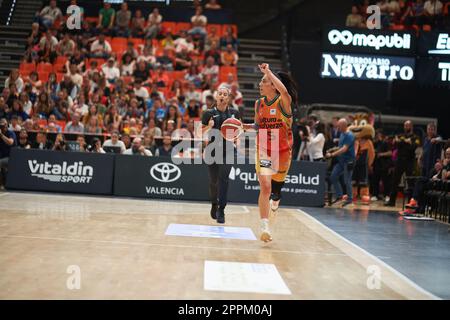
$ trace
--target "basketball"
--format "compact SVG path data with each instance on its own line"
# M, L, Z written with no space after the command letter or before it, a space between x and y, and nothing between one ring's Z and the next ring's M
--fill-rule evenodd
M233 141L237 139L242 133L243 131L243 127L242 122L238 119L234 118L230 118L226 120L225 120L221 127L221 133L224 139L228 141Z

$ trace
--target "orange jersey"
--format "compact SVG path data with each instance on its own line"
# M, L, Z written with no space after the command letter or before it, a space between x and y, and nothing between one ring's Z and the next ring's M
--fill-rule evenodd
M255 122L258 127L257 145L258 149L263 149L270 152L274 148L280 152L283 151L291 150L293 145L292 122L292 115L288 113L283 109L281 96L277 95L272 101L268 102L265 97L257 100L255 114Z

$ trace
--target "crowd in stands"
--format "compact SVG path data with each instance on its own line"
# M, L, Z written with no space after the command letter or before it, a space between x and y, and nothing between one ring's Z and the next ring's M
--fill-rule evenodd
M0 97L0 118L6 118L11 128L25 137L25 131L52 133L69 134L90 134L110 136L114 132L124 136L141 139L143 145L158 137L171 136L176 129L183 129L188 133L194 121L200 119L203 111L213 106L213 95L219 86L228 86L231 90L233 108L240 109L244 103L237 79L237 30L235 25L209 24L201 6L196 7L190 23L167 22L156 7L146 19L140 10L130 11L126 2L115 11L106 1L96 17L83 17L81 30L69 30L56 0L51 0L48 5L37 15L30 32L26 53L19 69L13 69L4 84L4 89ZM221 9L217 1L210 1L204 7L209 10ZM42 143L38 143L40 148L55 148ZM72 0L70 5L77 5L76 1Z
M375 24L375 20L367 18L375 12L368 12L367 8L372 5L379 6L381 16L380 27L384 29L403 30L424 30L428 31L436 28L441 29L449 25L449 13L450 1L444 0L372 0L355 0L350 13L347 17L346 22L346 27L367 28L369 24Z

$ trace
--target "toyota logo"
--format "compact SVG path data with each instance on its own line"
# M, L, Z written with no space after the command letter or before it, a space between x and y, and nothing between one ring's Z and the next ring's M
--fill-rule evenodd
M171 163L158 163L151 168L150 171L151 176L156 180L160 182L166 183L170 183L175 181L179 179L181 175L181 170L175 165Z

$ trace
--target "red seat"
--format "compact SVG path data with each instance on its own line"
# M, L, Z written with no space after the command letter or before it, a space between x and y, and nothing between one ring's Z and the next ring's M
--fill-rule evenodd
M166 34L170 32L170 33L175 34L176 32L176 23L174 22L170 22L166 21L161 23L162 31L163 34Z
M43 82L44 83L46 83L48 81L49 77L49 72L45 72L41 71L39 73L38 71L39 79L39 80Z
M184 22L180 22L176 24L175 33L175 34L179 34L182 30L187 31L191 29L191 24L189 23Z
M62 73L56 73L56 78L58 83L59 83L63 80L64 76L64 74Z
M27 63L23 62L22 64L21 62L19 69L19 73L23 76L27 76L32 72L36 70L36 66L35 63Z
M212 34L212 29L216 28L215 29L216 31L216 35L220 37L222 34L222 25L218 24L208 24L206 28L208 35Z
M186 73L185 71L168 71L167 73L169 77L172 80L184 80Z
M53 65L50 63L38 63L36 71L39 73L44 72L51 73L53 70Z

